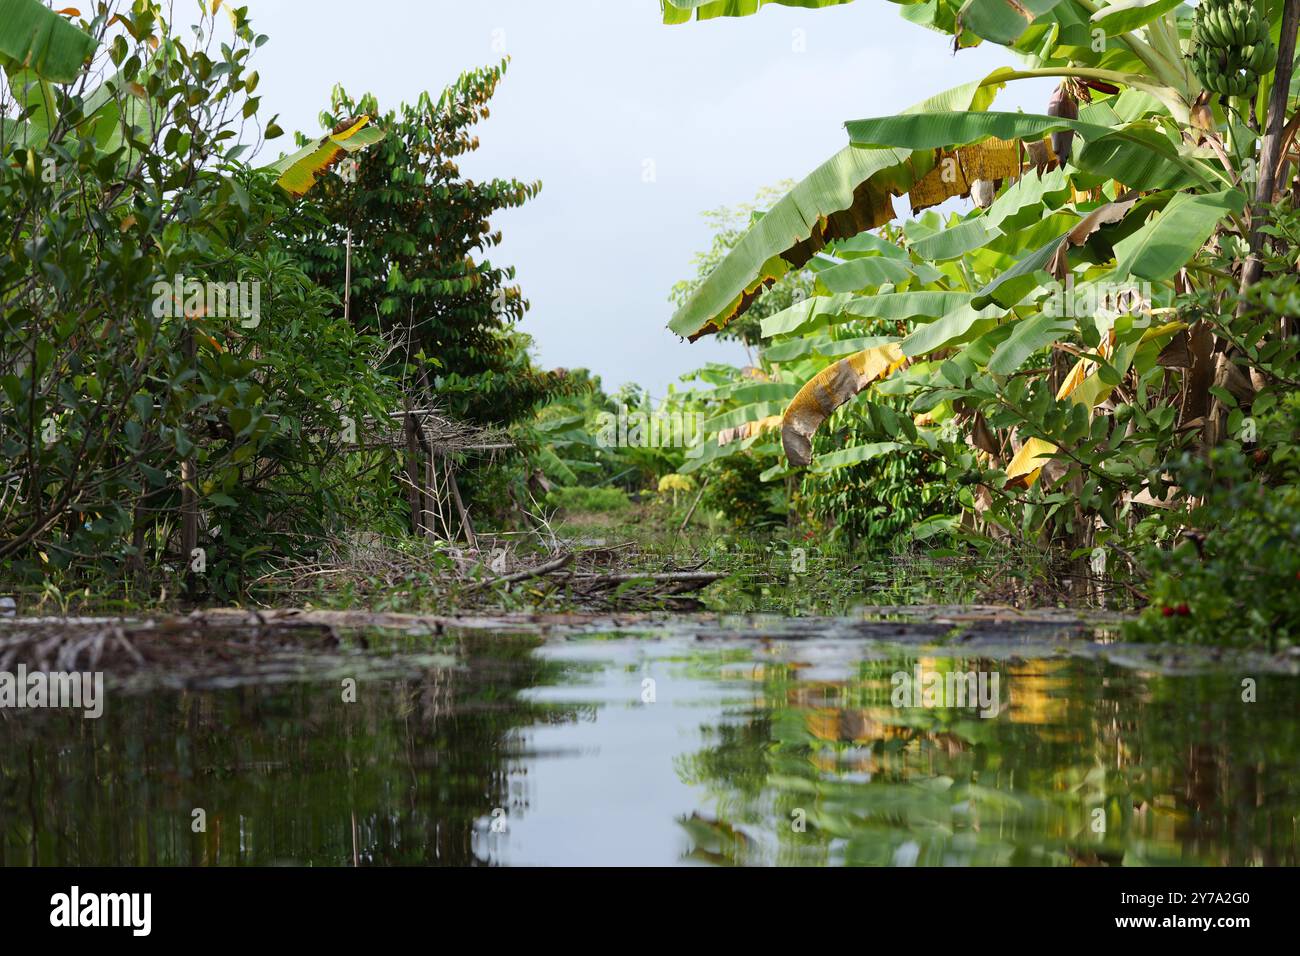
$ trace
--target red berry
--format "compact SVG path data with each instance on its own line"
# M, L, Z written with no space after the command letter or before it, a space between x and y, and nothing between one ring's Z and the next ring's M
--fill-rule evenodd
M1177 606L1176 611L1179 616L1188 616L1190 612L1188 605L1185 603L1181 603Z
M1173 616L1175 612L1173 608L1169 606L1163 606L1162 609L1162 616L1167 617Z

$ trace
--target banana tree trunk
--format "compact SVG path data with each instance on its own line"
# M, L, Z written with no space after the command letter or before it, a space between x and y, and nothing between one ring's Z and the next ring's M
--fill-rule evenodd
M1238 304L1237 316L1244 314L1246 306L1245 293L1260 277L1263 267L1259 252L1263 239L1260 229L1264 206L1272 202L1276 185L1283 131L1286 121L1285 112L1293 71L1297 32L1300 27L1300 0L1285 0L1276 68L1269 101L1266 131L1260 153L1259 172L1249 238L1249 254L1243 268L1240 290L1243 296Z

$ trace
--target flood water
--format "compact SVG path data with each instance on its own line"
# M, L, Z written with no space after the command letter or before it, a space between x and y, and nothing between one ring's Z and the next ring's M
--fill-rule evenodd
M1040 640L1002 649L873 641L837 633L774 637L753 629L702 634L681 627L661 633L550 636L481 632L440 639L441 662L396 675L357 673L355 702L348 702L339 676L192 690L113 691L100 720L51 710L0 713L0 864L389 865L394 864L913 865L1295 864L1300 800L1300 680L1293 673L1252 673L1227 665L1182 674ZM895 699L900 673L914 676L966 671L997 687L995 706L925 706L924 696ZM1242 700L1246 679L1254 681L1254 701Z

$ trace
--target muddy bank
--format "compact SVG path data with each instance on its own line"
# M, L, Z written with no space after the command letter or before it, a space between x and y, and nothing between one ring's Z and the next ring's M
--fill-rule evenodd
M1300 674L1300 652L1273 653L1126 643L1120 637L1121 614L1050 608L1027 611L998 605L941 606L872 606L852 616L795 618L746 614L638 612L618 613L515 613L446 615L348 610L288 609L268 611L222 608L158 618L56 617L0 619L0 670L103 671L111 685L124 690L214 687L326 679L342 676L401 677L459 665L459 645L464 637L496 634L534 638L538 643L589 636L630 637L648 640L686 638L710 644L734 642L775 646L808 642L862 644L867 657L930 648L999 660L1063 657L1100 660L1122 667L1165 674L1196 673L1223 669Z

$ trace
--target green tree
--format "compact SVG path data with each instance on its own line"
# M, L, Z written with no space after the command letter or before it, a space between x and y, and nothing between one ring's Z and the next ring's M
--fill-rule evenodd
M526 417L559 380L535 368L528 354L529 339L512 330L529 305L514 281L514 268L495 265L483 255L502 240L490 221L499 211L520 206L538 194L540 183L505 178L476 182L460 173L459 159L480 145L471 128L489 114L489 102L507 67L505 61L498 65L467 71L435 98L424 92L412 103L384 113L372 94L355 98L336 86L330 111L321 115L323 125L332 129L356 115L372 115L387 134L383 142L352 163L337 168L312 198L323 215L317 227L296 236L308 273L347 302L350 320L360 329L386 338L391 350L385 369L405 381L409 391L422 390L452 415L475 422L507 425ZM351 235L350 271L346 252Z
M258 115L257 77L248 60L264 41L238 12L217 19L205 11L192 30L175 30L155 3L107 4L77 26L37 3L18 3L17 18L0 24L7 92L0 96L0 207L6 225L0 257L0 564L10 581L120 582L127 571L154 578L200 570L210 592L235 593L252 564L284 549L288 535L325 527L340 513L329 464L340 455L345 416L357 422L385 405L370 359L379 345L339 323L335 299L303 274L268 227L292 211L272 172L250 169L236 131ZM57 39L51 51L21 48L23 40ZM52 54L74 51L67 63Z

